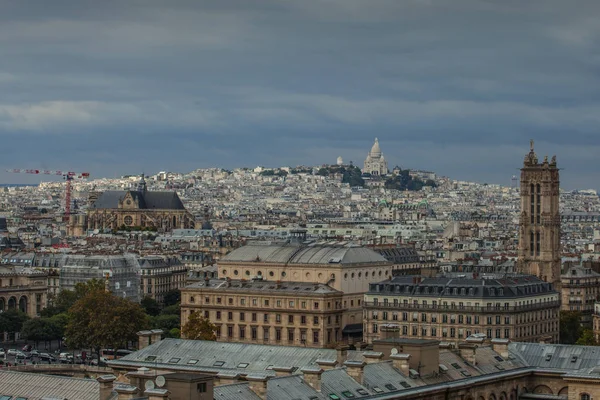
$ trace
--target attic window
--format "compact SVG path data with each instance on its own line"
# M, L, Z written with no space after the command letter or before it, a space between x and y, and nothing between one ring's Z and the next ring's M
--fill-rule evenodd
M402 387L406 388L410 388L412 386L405 381L401 381L399 382Z
M264 369L267 370L272 370L273 369L273 365L269 365Z
M552 357L552 354L547 354L545 358L546 361L550 361Z
M340 397L337 395L333 393L331 393L330 395L329 393L329 398L333 400L340 400Z
M212 365L215 367L220 367L224 365L226 363L223 361L217 361Z
M150 356L146 357L144 361L155 361L157 357L158 356Z
M195 359L190 359L192 360L189 360L187 364L189 365L193 365L198 363L199 360Z
M175 357L173 358L172 358L167 362L172 363L177 363L182 359L180 358Z
M572 356L571 361L571 363L573 363L577 361L578 357L576 356Z
M501 365L496 365L496 368L501 371L505 370L505 368Z
M502 362L505 360L500 356L497 355L493 357L495 358L495 359L500 362Z
M237 365L237 368L243 368L241 369L248 367L249 363L241 363Z
M342 394L345 398L354 398L356 397L352 392L345 390L347 391L343 391Z
M451 363L451 364L455 369L460 370L461 368L461 366L457 363Z
M355 390L357 391L357 393L361 395L364 395L365 396L370 394L364 389L360 388Z
M373 387L373 390L377 393L383 393L383 390L381 388L377 387Z
M385 384L385 386L388 390L393 391L398 389L393 385L388 383L389 384Z
M469 372L465 370L461 371L462 374L467 377L471 376L470 372Z

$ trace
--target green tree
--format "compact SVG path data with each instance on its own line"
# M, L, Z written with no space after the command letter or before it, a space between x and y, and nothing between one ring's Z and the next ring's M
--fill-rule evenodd
M41 317L51 317L58 314L67 312L75 303L78 300L84 297L88 293L99 290L103 291L105 289L104 282L98 279L93 279L86 282L76 284L73 290L62 290L56 295L52 301L52 305L41 311Z
M25 322L31 318L25 313L17 309L10 309L1 313L0 314L0 332L6 332L11 333L20 332Z
M152 298L148 296L145 296L141 301L141 305L146 313L147 314L151 316L155 316L159 314L160 312L160 307L157 301Z
M28 340L34 340L37 348L40 341L50 341L61 337L61 330L57 323L50 318L34 318L26 321L23 325L20 333Z
M137 340L137 331L146 329L148 322L148 318L139 304L104 291L94 290L77 301L69 310L69 319L65 333L68 346L72 348L94 348L99 357L101 348L119 348L126 347L127 342Z
M161 314L161 315L150 317L149 323L150 325L150 329L161 329L165 332L167 332L174 328L180 328L180 316L172 314L171 315L167 314Z
M169 330L167 334L167 337L172 338L180 338L181 336L181 332L179 328L174 328L170 330Z
M188 339L195 340L203 340L216 341L216 333L217 327L213 324L207 319L200 315L200 313L194 311L190 315L186 324L182 328L181 332L184 337Z
M181 292L177 289L173 289L167 292L166 292L163 298L163 302L165 307L171 306L180 303L181 297Z
M576 344L579 345L593 346L597 346L598 344L594 335L593 330L589 329L584 329L580 337L577 339Z
M575 344L578 339L582 336L582 332L583 330L580 324L581 313L576 311L560 311L560 335L559 339L561 344Z
M180 315L180 306L178 303L163 308L161 312L161 315Z
M318 170L317 174L321 176L328 176L329 174L329 170L326 168L323 167Z

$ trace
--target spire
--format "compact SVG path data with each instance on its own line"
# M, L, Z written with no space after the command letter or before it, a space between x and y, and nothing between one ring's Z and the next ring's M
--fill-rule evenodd
M138 184L138 191L143 192L141 193L146 193L147 189L146 181L145 180L143 172L141 175L141 178Z

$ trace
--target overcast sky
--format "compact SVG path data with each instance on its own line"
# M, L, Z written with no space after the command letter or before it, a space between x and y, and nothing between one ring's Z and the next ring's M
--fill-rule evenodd
M563 188L600 188L600 0L270 0L163 0L1 1L0 5L0 168L68 169L91 172L96 177L166 170L184 172L205 167L269 166L334 163L338 155L361 166L376 136L390 165L429 170L458 179L509 185L529 148L529 138L535 139L538 156L557 154ZM0 182L38 182L39 178L0 172Z

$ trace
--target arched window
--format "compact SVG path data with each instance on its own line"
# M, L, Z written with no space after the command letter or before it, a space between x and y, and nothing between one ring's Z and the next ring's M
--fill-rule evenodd
M591 400L591 396L590 395L586 393L582 393L580 396L580 400Z

